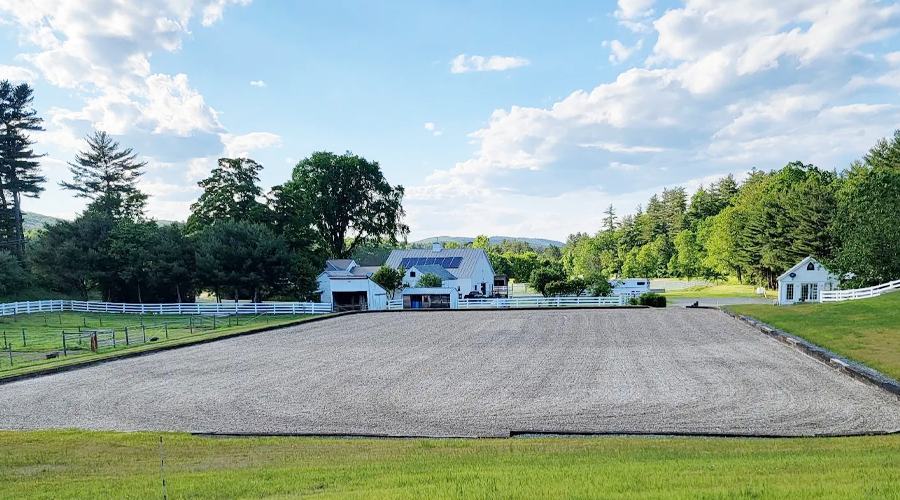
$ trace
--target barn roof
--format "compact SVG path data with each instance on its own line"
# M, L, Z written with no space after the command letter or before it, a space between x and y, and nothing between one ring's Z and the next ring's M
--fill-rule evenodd
M806 267L808 263L813 262L816 266L820 266L825 267L821 263L811 256L808 256L777 278L778 281L781 281L788 277L792 273L802 269ZM827 267L824 269L831 274Z
M421 258L434 259L460 258L456 267L448 269L457 279L462 278L471 278L475 271L475 267L479 259L484 258L490 267L490 260L483 249L470 249L442 249L436 252L431 249L397 250L392 251L386 262L387 265L395 269L399 268L404 259ZM418 265L405 267L418 267Z

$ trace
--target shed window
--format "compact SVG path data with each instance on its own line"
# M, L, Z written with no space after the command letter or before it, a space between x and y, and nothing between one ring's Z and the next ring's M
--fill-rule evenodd
M638 282L637 281L636 286L645 286L645 282Z
M809 263L807 267L807 271L814 271L815 269L815 265L813 263Z
M787 284L786 297L787 300L793 300L794 298L794 285L792 284Z
M411 271L410 273L410 277L414 278L416 277L416 273L415 271Z

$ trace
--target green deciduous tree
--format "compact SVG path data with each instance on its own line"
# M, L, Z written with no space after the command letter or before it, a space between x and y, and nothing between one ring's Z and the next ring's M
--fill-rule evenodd
M383 239L395 243L410 230L401 220L405 214L402 205L404 190L402 186L391 186L385 179L378 163L349 153L339 156L329 152L317 152L310 157L300 161L294 169L291 180L276 190L280 196L291 198L291 209L308 217L320 244L328 258L347 258L360 246Z
M405 269L401 266L398 270L386 265L382 265L371 277L371 280L383 288L386 292L390 300L393 300L395 293L403 287L403 280L405 273Z
M441 277L435 274L431 273L424 273L418 280L416 284L416 288L438 288L442 287L442 282Z
M0 251L0 297L12 295L22 290L28 286L30 279L29 275L23 267L20 261L12 254L6 251Z
M191 233L199 231L219 221L244 221L256 223L269 224L272 218L269 209L261 200L263 192L259 184L259 173L263 167L253 160L244 158L221 158L209 177L197 183L204 190L197 202L190 207L192 212L187 222L187 230Z
M126 219L133 220L142 217L149 196L139 190L137 184L147 163L137 161L137 155L130 148L120 149L120 144L104 131L99 131L87 138L88 149L77 154L74 163L69 163L69 169L73 176L72 182L61 182L59 186L75 192L75 196L91 200L86 211L114 220Z

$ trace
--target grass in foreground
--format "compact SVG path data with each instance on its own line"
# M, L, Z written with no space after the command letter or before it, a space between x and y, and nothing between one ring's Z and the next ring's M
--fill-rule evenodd
M900 436L849 438L760 440L738 439L571 438L488 440L353 440L300 438L216 439L166 433L164 441L168 498L175 499L412 498L583 498L828 499L897 498L900 491ZM0 431L0 482L4 499L77 499L92 498L157 499L162 497L158 434L130 434L49 431L21 433Z
M250 331L269 326L293 324L315 317L311 315L285 315L249 316L213 319L209 317L202 318L178 315L103 314L65 312L61 313L41 313L0 318L0 336L5 330L6 339L17 353L12 364L4 351L0 351L0 379L9 376L132 352L156 350L166 346L179 345ZM79 325L96 329L116 329L117 344L116 348L105 348L96 353L89 351L85 340L80 347L69 343L69 355L46 360L41 353L62 349L61 331L77 331ZM130 327L131 345L124 345L124 326ZM142 323L145 327L147 339L157 338L152 342L142 343L143 337L141 330ZM21 331L24 327L26 331L26 342L22 347Z
M752 317L880 371L900 381L900 291L875 298L833 303L822 303L787 306L755 305L728 306L735 312Z
M683 290L665 292L665 296L671 298L753 298L759 297L755 292L757 287L750 285L739 285L728 284L705 287L696 287ZM768 298L774 298L777 294L773 291L768 291Z

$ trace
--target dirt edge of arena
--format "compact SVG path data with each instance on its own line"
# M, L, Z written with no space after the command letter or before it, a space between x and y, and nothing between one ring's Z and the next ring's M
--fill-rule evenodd
M602 310L627 309L651 309L647 306L609 306L599 307L591 306L589 307L518 308L439 309L418 309L413 311L401 310L350 311L326 314L303 319L288 323L263 327L185 342L168 345L159 345L159 347L120 353L58 366L49 367L28 372L9 375L0 375L0 385L61 373L77 370L115 361L139 357L240 337L286 328L358 314L373 314L415 312L464 312L524 310L575 310L579 309Z
M770 337L781 342L857 380L874 386L886 391L896 397L900 398L900 383L870 367L855 362L815 344L748 316L742 315L728 309L718 309L733 318L744 323Z

